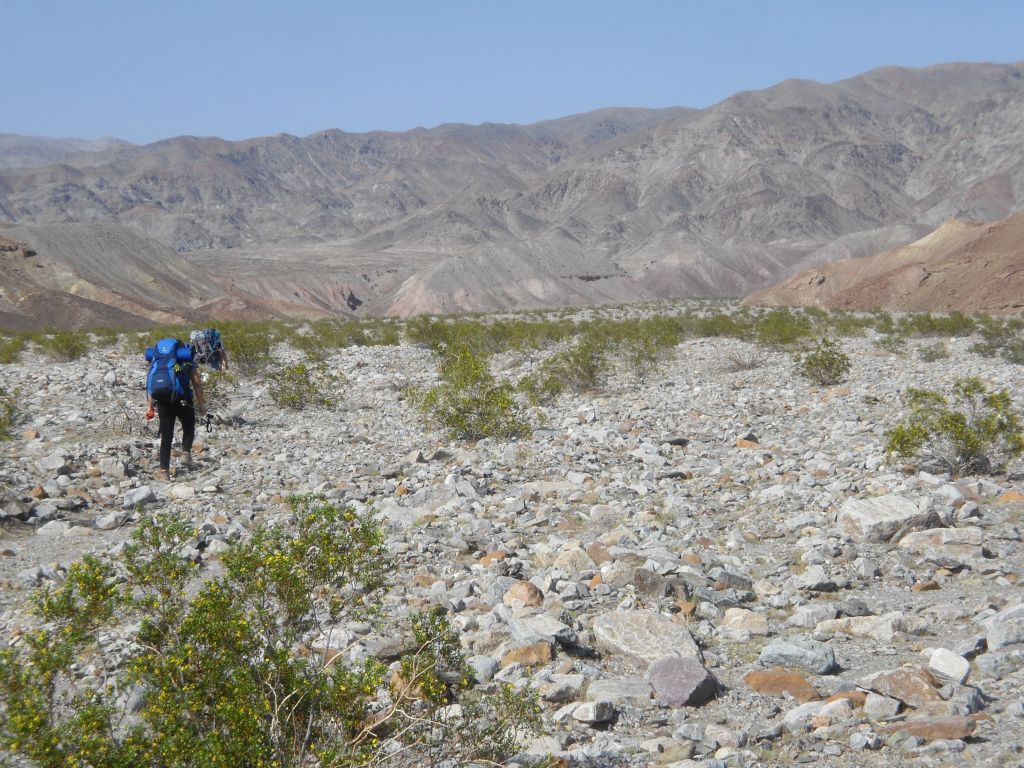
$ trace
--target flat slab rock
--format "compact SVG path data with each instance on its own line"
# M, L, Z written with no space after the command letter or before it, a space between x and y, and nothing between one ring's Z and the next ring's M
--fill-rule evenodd
M860 499L852 498L845 501L840 509L838 521L841 532L854 541L863 542L887 542L898 533L924 527L932 518L932 513L920 510L915 502L897 494L887 494L874 498Z
M627 657L647 666L660 659L670 656L700 658L700 651L688 630L660 614L647 611L613 611L597 616L593 628L598 650Z
M658 701L671 707L698 706L705 703L715 696L717 691L717 682L710 672L695 657L679 657L673 656L658 660L651 664L647 672L647 677Z

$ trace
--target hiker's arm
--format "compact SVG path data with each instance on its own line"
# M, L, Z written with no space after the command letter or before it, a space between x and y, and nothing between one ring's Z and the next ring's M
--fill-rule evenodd
M195 396L197 409L200 413L205 411L205 396L200 375L197 369L193 368L191 375L191 381Z
M229 365L228 354L225 346L221 346L220 350L222 367L226 373L229 369Z

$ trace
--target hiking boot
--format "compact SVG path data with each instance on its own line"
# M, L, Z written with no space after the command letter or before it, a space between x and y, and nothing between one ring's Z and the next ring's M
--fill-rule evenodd
M154 472L153 477L155 481L162 482L170 482L170 475L168 470L164 469L159 469Z
M193 466L192 453L184 453L179 463L181 468L186 469L191 469Z

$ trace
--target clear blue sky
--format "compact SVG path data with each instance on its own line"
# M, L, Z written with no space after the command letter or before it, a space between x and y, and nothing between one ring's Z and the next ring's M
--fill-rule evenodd
M531 122L609 106L707 106L741 90L758 89L792 77L831 82L883 65L921 66L948 61L1014 62L1024 59L1024 0L539 0L93 0L0 0L0 132L59 137L115 136L140 143L183 134L242 138L284 132L303 135L327 128L400 130L449 122Z

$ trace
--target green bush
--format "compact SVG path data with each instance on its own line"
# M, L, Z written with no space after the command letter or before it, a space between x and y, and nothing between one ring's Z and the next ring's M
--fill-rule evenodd
M755 336L759 343L778 346L791 344L809 337L813 334L814 328L810 317L795 313L786 308L772 310L756 318L753 330Z
M26 344L26 337L23 335L13 335L11 336L0 336L0 364L9 364L17 362L18 359Z
M901 317L898 322L901 333L905 335L928 336L969 336L977 330L977 323L970 317L966 316L959 312L955 311L945 315L935 315L928 313L912 314Z
M894 331L885 334L875 339L872 343L878 348L893 353L900 353L905 349L907 341L907 337L898 331Z
M941 360L948 359L950 355L948 348L944 342L937 342L931 345L921 346L918 350L918 355L921 360L927 362L935 362Z
M410 633L381 625L378 608L392 569L381 529L372 518L311 496L291 500L295 530L259 527L223 555L220 572L201 578L182 549L195 543L197 534L169 514L143 517L121 562L91 555L70 567L64 584L37 592L33 604L43 627L25 635L21 644L0 650L0 747L39 766L228 768L386 765L399 753L407 765L506 760L538 728L540 708L531 692L504 690L490 696L467 694L469 680L456 637L441 609L414 618ZM390 678L387 666L372 657L357 661L317 643L348 621L369 619L390 636L408 638L399 673ZM111 627L130 633L128 643L106 643ZM113 646L129 656L115 664L107 655ZM460 718L449 704L462 706Z
M513 439L531 434L531 429L517 400L513 386L507 382L497 382L489 370L488 359L467 348L448 349L440 365L441 383L417 396L421 411L447 430L452 438L472 440L488 437Z
M90 347L90 338L86 331L72 331L66 330L40 334L36 339L37 343L48 356L57 361L70 361L78 359L85 355Z
M552 354L539 365L536 372L519 383L519 387L535 402L547 402L565 391L582 392L598 390L603 383L608 366L607 340L588 333L579 338L572 347Z
M836 342L827 337L823 337L817 343L814 349L796 358L798 373L820 385L827 386L836 384L843 380L851 367L850 357L844 353Z
M331 393L337 391L341 384L340 377L332 373L323 365L309 365L305 363L298 363L280 368L268 376L268 394L277 405L293 410L303 410L312 406L331 407L337 402Z
M937 466L955 475L996 472L1004 469L1008 462L1024 453L1024 435L1020 413L1014 408L1008 389L990 392L978 377L956 379L950 398L931 390L913 388L907 389L906 398L910 412L899 424L887 433L887 451L900 458L915 458Z
M16 403L17 397L15 392L10 392L0 384L0 441L6 441L12 439L13 435L12 430L18 418L18 412Z
M270 362L272 345L279 337L278 329L266 323L255 323L247 324L238 323L218 327L224 345L227 350L230 367L244 376L260 374ZM184 338L188 339L187 333Z

